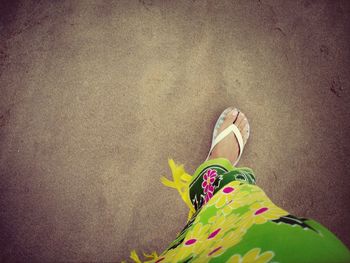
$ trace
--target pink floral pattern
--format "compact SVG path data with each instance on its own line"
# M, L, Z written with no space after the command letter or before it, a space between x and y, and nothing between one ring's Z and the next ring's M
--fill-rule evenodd
M213 169L208 169L206 173L203 176L203 180L202 185L203 191L205 194L209 193L209 192L213 194L214 190L214 188L213 183L214 183L217 176L217 171Z
M204 198L204 203L208 203L209 201L213 196L213 192L207 192Z
M205 194L204 199L204 203L206 203L213 197L214 189L215 189L213 185L217 176L217 171L213 169L208 169L204 175L203 176L203 181L201 186L202 186L204 194Z
M221 228L219 228L217 229L211 233L209 235L207 239L211 239L215 237L221 230Z

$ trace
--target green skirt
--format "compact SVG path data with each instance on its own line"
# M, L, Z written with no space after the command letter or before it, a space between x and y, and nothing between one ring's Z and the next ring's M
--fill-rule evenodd
M163 183L178 190L180 194L191 210L188 223L166 250L158 256L154 256L150 262L243 262L290 262L294 263L307 262L350 262L350 253L347 247L332 233L316 221L291 215L271 202L262 189L255 184L255 178L251 169L247 168L234 168L228 160L221 158L204 162L191 177L183 171L183 167L177 167L174 163L170 164L173 172L174 182L165 179Z

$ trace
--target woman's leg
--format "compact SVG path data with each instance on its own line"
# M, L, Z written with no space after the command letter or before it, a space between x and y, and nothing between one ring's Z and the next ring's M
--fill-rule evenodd
M160 256L155 262L274 262L350 262L350 253L340 240L324 227L315 221L296 217L272 203L260 187L255 185L255 178L252 171L248 168L234 168L227 159L219 158L204 162L196 171L190 184L190 197L196 212L178 236ZM213 193L208 195L208 187L208 183L214 187ZM207 180L214 177L214 181Z
M212 152L209 159L199 166L188 185L189 199L196 211L178 236L160 256L155 262L268 262L350 262L350 252L333 234L320 224L312 220L296 217L272 203L260 187L255 184L255 178L252 170L248 168L236 168L232 166L239 154L238 142L232 133L219 142ZM218 132L219 133L233 123L239 128L245 144L249 134L248 122L245 116L234 109L224 120Z

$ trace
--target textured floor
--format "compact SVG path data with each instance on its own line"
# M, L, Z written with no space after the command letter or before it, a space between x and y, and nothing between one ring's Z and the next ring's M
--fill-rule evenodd
M166 158L171 157L180 162L192 173L206 156L214 123L221 111L232 104L241 108L250 120L252 133L240 165L254 168L260 185L276 203L296 215L314 218L329 227L350 247L350 195L350 121L350 5L348 1L245 1L153 1L149 0L131 1L4 1L0 2L0 148L0 261L118 261L127 258L131 249L141 251L162 250L185 224L187 211L176 192L162 186L159 181L160 175L169 174Z

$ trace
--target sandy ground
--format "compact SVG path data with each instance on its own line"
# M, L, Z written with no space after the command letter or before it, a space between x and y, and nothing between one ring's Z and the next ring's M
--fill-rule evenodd
M350 242L349 204L350 108L350 5L348 1L245 1L154 1L150 0L130 1L10 1L2 0L0 4L0 224L0 261L118 261L127 258L131 249L142 251L163 250L186 223L187 210L176 192L161 185L159 179L164 174L170 175L167 163L168 156L183 164L190 173L204 160L208 149L214 122L223 109L233 104L245 112L251 123L252 133L240 164L254 169L260 185L276 204L296 215L316 219L333 231L349 246Z

